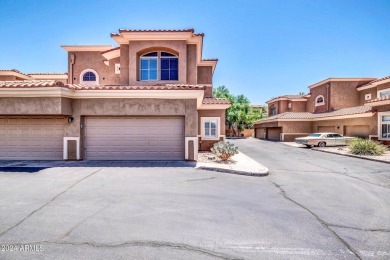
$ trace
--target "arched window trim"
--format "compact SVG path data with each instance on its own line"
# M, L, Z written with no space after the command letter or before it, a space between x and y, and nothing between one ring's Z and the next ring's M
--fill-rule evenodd
M315 102L315 106L320 106L325 104L325 99L323 95L320 95L316 97ZM318 100L321 98L322 98L322 101Z
M87 69L83 70L80 74L80 84L91 85L99 85L99 75L95 70L91 69ZM95 74L96 78L96 81L84 81L83 78L84 74L88 72L91 72Z
M179 74L178 76L179 70L179 56L176 54L172 52L165 50L155 50L147 52L146 52L139 56L139 80L142 81L178 81L179 79ZM177 59L177 79L161 79L162 69L163 71L161 61L162 57L164 59ZM142 69L142 60L146 60L144 59L156 59L157 61L157 79L146 79L142 79L142 71L145 69ZM152 53L157 53L157 56L145 56ZM162 56L162 53L166 53L171 54L168 56ZM171 67L169 67L169 71L171 71ZM150 78L150 74L149 73L149 78Z

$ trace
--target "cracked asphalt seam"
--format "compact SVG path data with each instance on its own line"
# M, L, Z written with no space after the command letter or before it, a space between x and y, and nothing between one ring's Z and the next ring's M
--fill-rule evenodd
M283 197L288 200L292 202L302 208L308 212L318 220L322 226L326 228L329 231L343 244L359 259L363 259L361 257L351 245L338 235L335 231L330 228L330 225L323 220L317 215L309 209L306 207L287 196L286 192L281 186L276 183L272 181L270 181L273 185L281 191Z
M342 225L332 224L328 224L328 226L339 228L350 229L361 231L370 232L390 232L390 229L367 229L355 227L344 226Z
M80 246L85 245L95 247L105 247L112 248L124 246L153 247L165 247L172 248L180 250L189 251L195 252L214 257L217 257L221 259L230 260L242 260L245 258L238 258L234 256L231 256L221 253L198 247L192 246L187 244L173 243L157 241L129 241L117 244L104 244L88 242L82 242L78 243L74 242L44 241L43 240L35 243L39 243L57 244L64 245L62 244Z
M4 231L0 233L0 237L1 237L5 234L11 230L15 228L21 224L36 213L48 205L62 195L78 184L96 173L102 169L99 169L82 178L71 185L63 191L55 196L47 202L40 207L34 210L30 213L24 218L18 222L14 225L10 227Z

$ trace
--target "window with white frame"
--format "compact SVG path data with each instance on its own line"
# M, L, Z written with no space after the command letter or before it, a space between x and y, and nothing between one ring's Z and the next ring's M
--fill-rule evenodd
M178 80L178 56L171 53L165 52L151 52L141 56L140 61L140 80L145 81L168 80Z
M92 85L98 85L99 83L99 76L97 72L95 70L91 69L85 69L85 70L81 72L80 77L80 82L81 84Z
M202 130L202 138L209 139L218 139L219 137L219 124L220 118L218 117L203 117L201 118Z
M386 96L390 96L390 88L386 89L380 90L378 92L378 98L385 98Z
M367 94L365 94L365 100L368 101L366 100L371 100L371 93Z
M390 139L390 113L384 114L380 113L382 114L379 114L380 119L379 120L380 125L379 128L381 132L380 131L380 135L381 139Z
M320 95L316 97L315 102L315 106L317 106L324 105L325 103L324 96Z

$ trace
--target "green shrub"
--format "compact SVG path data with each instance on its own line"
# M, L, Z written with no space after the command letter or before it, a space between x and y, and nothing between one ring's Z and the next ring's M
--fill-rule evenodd
M214 144L212 148L211 147L211 152L214 154L223 161L226 161L231 157L236 154L238 154L238 148L233 144L229 142L225 142L221 141L219 142Z
M349 149L352 154L361 155L381 155L385 153L389 149L384 145L383 145L376 141L367 139L362 139L358 138L353 140L352 140L350 144L349 145Z

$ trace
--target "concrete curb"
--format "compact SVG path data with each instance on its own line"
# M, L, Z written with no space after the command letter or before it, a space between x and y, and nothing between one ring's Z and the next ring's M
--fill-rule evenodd
M311 148L311 150L316 151L327 153L333 154L340 155L348 157L356 158L361 159L372 161L379 162L383 163L390 164L390 162L377 159L364 157L359 156L350 154L343 154L329 151L317 149L315 148Z
M266 168L267 170L263 172L259 172L259 173L243 171L228 169L214 167L208 166L198 166L200 167L196 167L196 169L213 171L227 173L231 174L249 176L258 177L262 177L267 176L269 175L269 171L268 168Z

